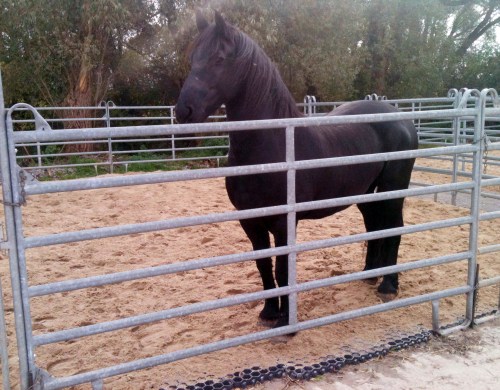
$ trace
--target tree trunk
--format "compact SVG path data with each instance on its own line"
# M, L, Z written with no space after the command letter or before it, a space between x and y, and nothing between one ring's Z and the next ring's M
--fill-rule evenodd
M74 107L74 109L62 111L65 119L73 119L65 123L65 129L71 129L88 128L92 127L92 121L84 119L91 117L96 111L82 108L94 106L98 103L93 101L93 95L91 86L92 82L92 49L93 39L92 22L84 23L84 30L85 36L83 44L80 66L79 68L74 68L74 73L69 75L70 83L70 87L64 102L64 107ZM64 149L67 152L90 152L95 150L95 144L89 143L81 143L77 144L66 145ZM84 3L84 8L88 6L88 3Z

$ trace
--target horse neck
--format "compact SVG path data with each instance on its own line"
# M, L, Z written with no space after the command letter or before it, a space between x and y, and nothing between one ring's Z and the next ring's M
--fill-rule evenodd
M278 77L271 86L264 80L261 84L257 79L251 83L246 83L236 98L226 104L227 119L231 121L258 120L301 117L301 115L292 96L278 74ZM255 91L261 92L256 96Z
M243 86L236 98L226 104L226 112L228 121L259 120L300 117L301 115L291 94L285 85L271 60L266 56L264 60L258 61L251 59L252 65L258 63L258 67L252 67L252 71L247 73L247 78L242 82ZM230 132L230 164L257 162L263 158L261 150L268 150L266 160L281 161L284 154L284 133L283 129L269 130L254 130L234 132Z

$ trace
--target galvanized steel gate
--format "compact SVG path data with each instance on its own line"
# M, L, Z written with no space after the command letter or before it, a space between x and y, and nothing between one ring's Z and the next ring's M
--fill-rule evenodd
M500 251L500 243L478 248L478 222L500 218L500 210L482 213L479 208L481 187L500 184L500 178L482 178L482 166L485 150L500 150L500 142L489 143L484 131L485 117L500 117L500 102L494 89L464 90L456 94L454 107L450 109L352 116L328 116L232 123L211 123L188 125L167 125L112 127L58 131L44 129L44 119L28 105L23 106L33 111L36 123L34 131L13 131L11 109L7 113L0 94L1 119L0 124L1 149L0 153L6 228L6 234L1 248L9 253L21 386L24 390L33 385L45 389L54 389L89 382L99 389L104 378L242 344L424 302L433 301L434 330L439 331L439 299L465 293L467 301L464 323L442 332L446 333L469 326L474 320L473 299L474 289L500 283L500 276L476 283L476 255ZM287 171L288 197L286 205L241 211L228 212L85 230L40 236L24 237L21 210L30 195L219 177L260 173ZM242 167L193 170L46 182L29 182L24 172L17 167L15 145L28 142L70 141L149 136L223 132L273 128L286 128L287 151L286 162ZM28 285L25 251L31 248L182 227L250 218L263 215L288 214L289 246L215 257L40 285ZM289 286L256 293L249 293L77 328L33 335L29 301L35 297L184 271L257 259L281 254L289 254ZM272 329L70 376L55 378L37 367L34 350L39 346L115 330L286 294L290 296L290 326ZM427 187L305 203L295 203L295 174L296 170L408 158L460 154L471 154L473 163L472 180ZM405 119L419 120L440 118L453 120L457 134L460 121L466 119L474 123L473 139L468 143L420 150L304 161L294 161L294 133L299 126L338 123L378 122ZM399 228L302 243L295 243L295 217L299 211L403 197L464 190L471 191L470 215ZM469 247L466 251L375 270L360 272L297 284L295 269L296 255L301 252L400 234L405 234L459 225L469 225ZM467 283L463 286L301 322L297 321L297 295L304 291L387 274L465 260L468 265ZM8 387L6 340L2 309L0 325L4 386Z

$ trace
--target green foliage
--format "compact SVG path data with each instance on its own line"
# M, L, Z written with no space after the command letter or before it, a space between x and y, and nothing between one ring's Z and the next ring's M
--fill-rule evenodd
M213 0L209 2L198 0L101 0L0 0L0 22L2 26L0 53L7 105L23 100L34 105L93 105L103 98L121 105L157 105L174 103L189 69L186 53L196 34L193 12L196 7L202 7L208 18L212 18L212 9L220 10L229 21L244 30L260 44L278 66L285 82L298 101L306 94L315 94L323 101L359 98L371 92L392 97L443 96L449 87L478 86L499 87L498 54L500 48L494 32L500 23L500 2L496 0L460 1L450 0L252 0Z

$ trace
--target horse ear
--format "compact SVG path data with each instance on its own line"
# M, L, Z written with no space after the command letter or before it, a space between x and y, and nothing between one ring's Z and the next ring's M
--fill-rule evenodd
M196 24L199 32L202 32L209 24L208 22L203 15L200 9L196 9L195 13L196 17Z
M215 13L215 21L216 31L219 36L225 36L227 32L227 24L226 22L220 13L216 11L214 11Z

